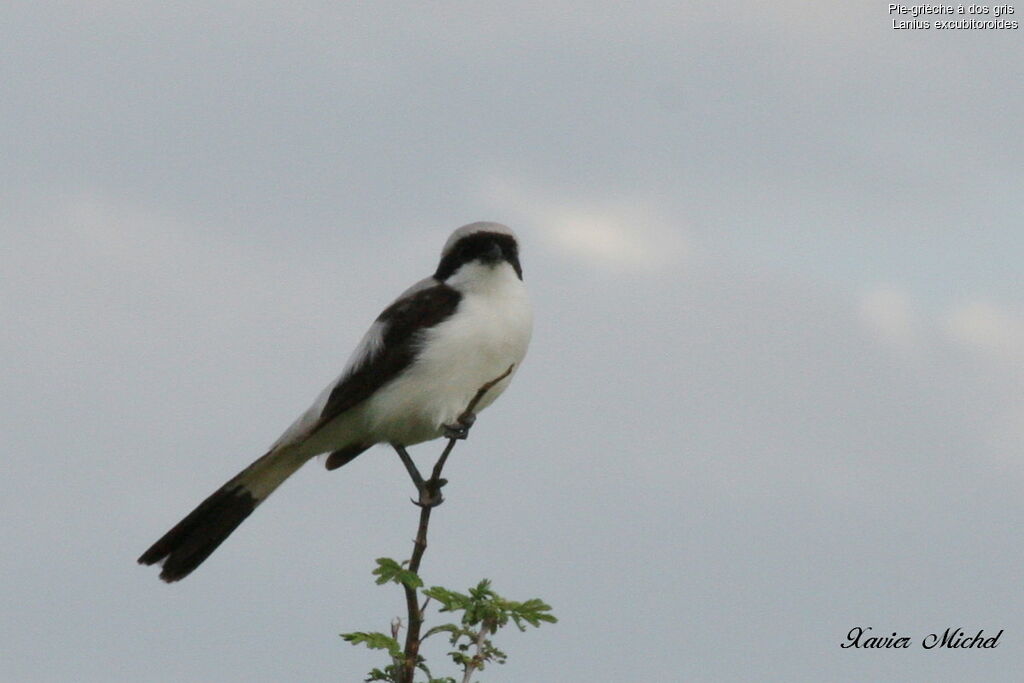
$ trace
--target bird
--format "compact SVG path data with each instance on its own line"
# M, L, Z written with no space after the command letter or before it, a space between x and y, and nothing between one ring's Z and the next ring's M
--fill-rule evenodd
M457 228L445 242L434 274L413 284L380 313L359 342L340 374L270 447L268 451L208 497L137 559L141 565L161 565L160 578L169 584L190 575L277 488L309 460L326 453L325 468L334 471L378 443L395 447L408 467L413 467L404 448L445 436L464 439L471 423L466 414L468 406L479 413L505 391L524 358L532 335L533 317L519 256L519 244L514 231L499 223L476 222Z

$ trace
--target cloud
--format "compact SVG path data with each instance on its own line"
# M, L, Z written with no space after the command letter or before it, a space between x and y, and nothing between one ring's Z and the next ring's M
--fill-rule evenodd
M546 193L523 189L522 185L504 180L492 180L484 190L484 200L502 214L515 216L519 221L537 231L542 245L563 257L605 270L619 272L660 270L680 263L693 252L682 225L664 218L656 207L646 200L628 197L606 198L552 198Z
M862 323L878 341L901 350L925 352L935 341L944 342L1003 363L1008 362L1024 371L1024 315L1002 305L985 300L965 301L949 305L944 312L923 314L916 310L911 293L896 285L884 284L865 289L858 298L857 312Z
M883 344L898 348L903 351L908 351L915 345L917 323L912 307L910 295L904 290L892 285L881 285L862 292L858 302L858 313L863 325Z
M640 270L650 268L659 269L680 261L686 252L683 237L655 219L641 205L627 206L575 206L551 210L545 215L544 234L549 244L570 257L610 269Z
M987 301L971 301L957 304L951 307L944 318L943 327L948 338L958 345L1018 362L1024 362L1024 316L1008 309Z
M940 328L949 342L971 353L983 362L969 382L965 400L975 407L976 418L984 425L983 437L993 450L1018 466L1024 445L1024 402L1021 398L1020 388L1024 375L1024 315L1002 305L984 299L957 303L949 308L940 322Z
M1018 467L1024 441L1024 407L1019 388L1024 376L1024 316L1007 306L980 299L950 304L936 311L921 311L909 292L897 286L887 284L865 289L858 298L857 310L861 323L877 341L900 352L907 367L918 380L934 387L935 395L947 395L979 441L993 453Z

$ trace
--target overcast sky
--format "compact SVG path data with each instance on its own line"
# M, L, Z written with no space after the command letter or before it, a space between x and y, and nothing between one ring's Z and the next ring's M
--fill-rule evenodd
M10 3L0 30L0 270L4 524L0 525L0 678L13 681L357 681L382 658L342 642L340 631L385 629L404 610L400 590L372 585L373 558L408 556L417 521L410 482L392 452L376 448L336 473L310 462L188 580L168 587L134 559L174 522L268 446L338 371L375 314L409 283L431 272L449 231L472 220L499 220L518 230L537 319L532 349L514 384L449 460L447 502L435 512L422 573L427 583L463 588L486 576L508 598L548 600L560 623L498 638L510 661L482 675L483 681L1012 680L1024 655L1021 529L1024 525L1024 298L1019 280L1024 250L1023 30L893 30L885 3L475 2L82 2ZM949 627L1004 633L994 651L922 650L920 639ZM911 650L841 650L853 626L913 637ZM446 670L441 647L427 650L437 672ZM426 467L439 446L414 449Z

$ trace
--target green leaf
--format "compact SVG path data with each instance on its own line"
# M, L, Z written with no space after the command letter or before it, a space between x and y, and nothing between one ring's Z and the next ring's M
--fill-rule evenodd
M525 630L524 621L529 624L538 628L541 622L552 623L557 623L557 618L553 615L549 613L552 608L541 600L537 599L532 599L521 603L509 603L508 608L509 614L520 630Z
M379 632L354 632L341 634L341 638L354 645L364 645L370 649L378 649L387 650L392 657L398 659L402 658L402 649L398 642L392 637Z
M472 602L469 596L437 586L423 590L424 594L442 604L440 611L454 611L466 609Z
M435 585L425 590L419 576L407 568L407 562L399 562L390 558L378 558L373 573L377 584L396 583L414 591L418 590L430 600L436 601L441 612L462 612L459 622L439 625L428 629L421 637L421 642L436 634L446 633L452 649L447 653L452 661L466 672L471 670L483 671L488 663L505 664L508 655L495 647L490 637L511 621L523 632L527 626L539 627L543 623L556 623L557 619L550 613L552 608L540 599L532 599L522 602L507 600L494 591L489 579L483 579L463 593ZM396 683L402 678L403 648L394 637L378 632L354 632L340 635L348 642L374 649L387 650L393 663L382 669L372 669L366 681L386 683ZM423 658L419 657L416 666L428 679L427 683L456 683L452 677L435 678L427 667Z
M423 586L423 582L417 574L405 568L404 563L400 563L390 558L379 558L376 560L378 567L372 572L377 577L376 582L379 586L389 582L400 584L415 590Z
M463 629L454 624L445 624L430 628L422 635L421 640L425 640L430 637L439 633L462 634Z
M399 673L397 668L393 666L389 666L385 671L378 668L373 669L364 680L364 683L374 683L378 682L385 683L398 683L399 679L398 677Z

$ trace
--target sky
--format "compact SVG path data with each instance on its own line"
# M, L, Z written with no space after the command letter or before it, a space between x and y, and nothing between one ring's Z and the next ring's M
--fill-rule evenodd
M1024 654L1021 530L1024 520L1024 296L1018 282L1024 247L1024 107L1022 30L894 30L886 3L488 2L43 2L7 6L1 33L0 273L4 525L0 525L0 679L15 681L359 681L382 658L342 642L341 631L384 630L404 609L399 590L372 584L374 558L408 556L417 518L411 485L394 453L379 447L331 474L314 460L286 483L192 577L169 587L134 559L179 518L264 450L338 372L374 316L410 283L432 272L447 234L471 220L498 220L516 229L537 319L531 350L514 384L454 451L421 573L428 584L464 589L485 577L507 598L547 600L560 623L497 637L510 661L479 676L484 681L1011 680ZM922 638L952 628L1003 636L994 650L924 650ZM910 650L840 648L853 627L912 637ZM426 650L436 672L447 674L441 643ZM439 443L412 451L429 468Z

